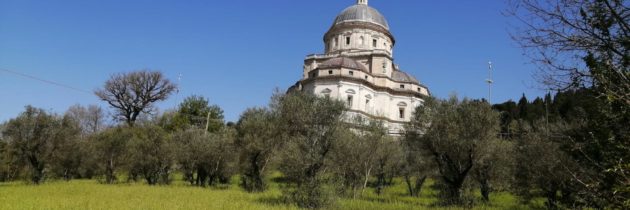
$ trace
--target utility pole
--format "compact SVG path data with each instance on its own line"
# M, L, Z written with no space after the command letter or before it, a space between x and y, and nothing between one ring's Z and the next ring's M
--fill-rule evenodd
M546 128L547 134L549 137L549 109L548 105L551 101L546 100L545 103L545 112ZM554 100L552 99L551 98L551 91L548 87L547 91L547 95L549 95L550 100ZM545 99L547 99L547 96L545 96Z
M488 103L491 104L492 85L494 82L492 76L493 65L491 61L489 61L488 64L488 79L486 79L486 83L488 83Z
M204 132L206 135L209 128L209 126L210 116L211 112L209 112L208 111L206 124Z
M183 75L181 74L182 73L178 74L178 85L181 85L181 80ZM179 86L177 92L179 93Z

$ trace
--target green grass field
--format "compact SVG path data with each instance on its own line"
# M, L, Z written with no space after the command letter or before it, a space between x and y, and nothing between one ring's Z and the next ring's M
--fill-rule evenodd
M237 179L232 185L221 188L201 188L188 186L181 181L168 186L150 186L140 183L108 185L100 184L94 180L76 180L71 182L59 181L53 181L37 186L20 182L6 183L0 183L0 209L67 210L126 209L140 210L147 209L165 209L169 210L184 209L232 209L236 210L255 209L297 209L297 207L282 202L280 189L278 183L272 183L268 192L251 194L242 190L236 185ZM445 208L433 206L436 200L434 191L425 186L421 198L408 197L402 182L396 185L386 189L384 195L376 196L370 188L362 197L355 199L338 199L337 204L333 209L350 209L361 210L372 209L376 210L399 209L458 209L454 207ZM487 205L477 205L474 209L531 209L532 206L519 205L516 198L506 193L496 193L491 195L491 203Z

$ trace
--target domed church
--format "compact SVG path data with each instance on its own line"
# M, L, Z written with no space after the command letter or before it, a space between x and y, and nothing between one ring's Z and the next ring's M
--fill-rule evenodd
M288 91L300 90L308 92L324 97L328 97L344 101L349 109L346 115L349 119L358 116L374 119L383 120L391 135L399 135L403 132L405 124L411 120L411 116L416 107L422 105L424 98L430 95L428 88L422 84L413 76L403 71L398 65L394 63L393 54L395 39L390 30L387 20L375 9L367 5L369 0L358 0L356 4L349 7L342 11L336 18L330 29L324 34L325 53L309 55L304 59L303 78L292 87Z

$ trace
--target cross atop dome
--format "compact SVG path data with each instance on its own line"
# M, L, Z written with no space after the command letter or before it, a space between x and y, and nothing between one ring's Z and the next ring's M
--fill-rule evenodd
M368 0L357 0L357 4L364 5L368 5Z

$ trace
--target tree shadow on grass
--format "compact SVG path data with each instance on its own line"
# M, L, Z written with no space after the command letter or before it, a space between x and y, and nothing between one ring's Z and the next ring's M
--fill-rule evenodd
M418 202L410 200L402 199L394 199L383 197L359 197L361 198L357 198L357 199L370 202L374 202L386 204L397 203L402 203L408 205L425 205Z
M287 201L284 197L280 196L263 196L263 197L256 199L256 202L266 205L271 206L282 206L291 205L291 203Z
M216 185L212 185L204 186L204 188L207 188L215 190L227 190L231 189L232 186L229 184L214 184Z
M270 179L273 182L280 184L284 184L291 183L289 182L292 181L287 178L283 176L277 176L279 177L274 177Z

